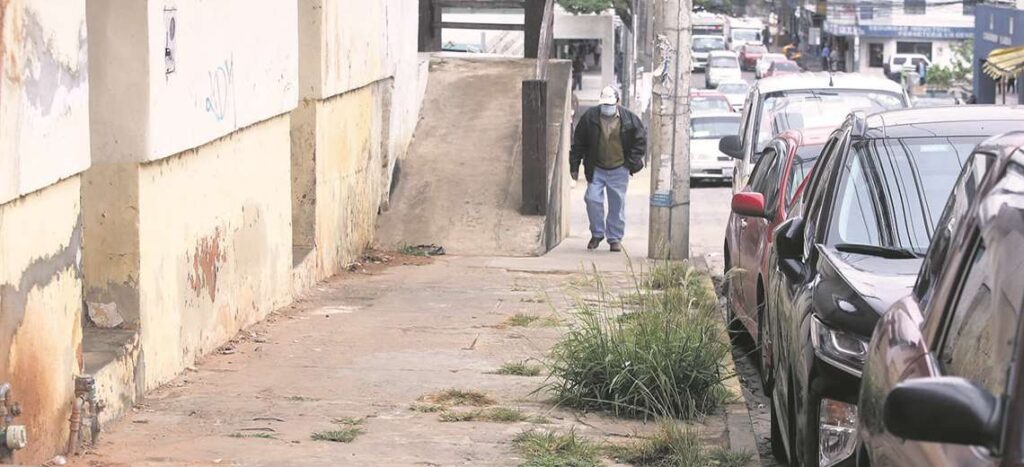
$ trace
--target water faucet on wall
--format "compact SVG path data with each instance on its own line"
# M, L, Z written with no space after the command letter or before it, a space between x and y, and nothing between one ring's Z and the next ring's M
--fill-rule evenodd
M11 385L7 382L0 385L0 460L9 458L14 451L21 449L27 446L27 431L25 426L12 424L15 417L21 416L21 409L20 404L11 401Z
M94 446L98 440L101 429L99 419L99 415L106 404L96 399L95 377L89 375L75 377L75 398L73 402L72 413L70 419L70 436L68 441L67 456L76 455L83 443L88 446ZM87 432L82 428L89 428Z

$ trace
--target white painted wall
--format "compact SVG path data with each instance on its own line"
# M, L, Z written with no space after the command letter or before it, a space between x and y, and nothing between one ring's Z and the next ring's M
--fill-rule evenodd
M40 189L85 170L89 165L89 106L86 17L84 0L71 0L56 2L49 0L22 0L14 2L0 1L0 48L3 52L0 56L0 204Z
M296 3L277 0L150 0L148 9L149 69L149 83L149 148L143 159L151 162L204 144L239 129L290 111L296 106L298 94L297 19ZM175 70L167 74L164 55L169 29L166 18L169 14L175 17ZM126 70L131 70L130 64L122 64Z
M572 39L596 39L601 40L602 50L601 64L602 78L602 86L616 85L616 80L614 70L615 56L614 51L615 29L614 16L610 11L600 15L574 15L566 13L560 11L555 17L554 26L554 36L555 40Z

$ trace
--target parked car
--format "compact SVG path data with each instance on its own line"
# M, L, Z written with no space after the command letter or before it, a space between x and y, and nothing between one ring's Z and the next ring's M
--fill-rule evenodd
M738 112L742 109L750 90L750 86L746 81L740 80L730 80L719 83L716 90L724 95L730 103L732 109Z
M758 79L765 77L765 74L772 63L776 61L784 61L788 60L785 54L778 53L765 53L759 58L755 66L755 77Z
M923 62L930 68L931 62L925 55L919 54L914 54L898 53L890 56L888 61L883 64L883 68L884 72L890 79L899 80L901 72L911 72L916 70L919 63Z
M772 349L766 369L771 388L772 452L799 465L853 465L860 379L871 333L883 312L911 291L946 200L971 150L985 138L1024 126L1024 107L967 106L891 111L868 116L854 114L830 137L801 196L800 205L776 231L769 260L768 299L764 313L768 322L761 339Z
M763 55L768 53L767 49L764 45L756 44L758 45L748 44L740 47L739 56L741 69L746 70L754 70L757 62Z
M1017 464L1024 449L1019 433L1024 429L1022 364L1024 357L1021 336L1022 283L1024 266L1024 193L1015 187L1024 183L1024 133L1018 132L991 139L975 149L953 189L912 294L897 303L879 320L868 348L859 403L858 458L862 465L909 466L988 466Z
M703 71L706 67L710 52L726 50L726 40L724 36L718 35L694 35L692 38L692 45L691 49L692 53L692 69L698 71Z
M709 56L705 77L705 87L711 89L715 88L720 82L727 81L742 80L741 72L736 54L729 51L712 51Z
M723 293L726 299L730 328L734 332L746 332L752 337L761 358L770 358L770 350L761 340L760 328L764 320L763 311L766 300L768 269L768 255L774 228L787 217L788 209L796 200L806 179L833 128L793 130L782 133L769 144L754 169L749 184L732 198L732 212L727 224L724 248L725 271L728 278ZM766 391L768 379L764 380Z
M723 136L736 133L739 126L739 114L734 112L723 113L705 113L691 117L690 142L690 177L692 181L705 180L722 180L731 182L734 165L732 159L719 151L718 146L718 140Z
M880 319L868 349L861 392L858 437L862 445L857 454L861 463L882 466L974 466L1019 465L1024 443L1019 435L1024 427L1024 397L1022 329L1024 250L1024 193L1018 187L1024 183L1024 133L1018 132L991 139L976 148L954 188L912 294L897 303Z
M909 99L900 85L884 78L858 74L802 73L795 75L762 79L754 83L742 113L739 135L724 138L720 141L722 152L736 158L736 165L733 192L739 192L746 184L751 169L768 143L777 135L787 130L804 128L810 126L838 126L850 111L862 110L868 113L908 107Z
M690 89L690 112L692 117L704 113L714 113L729 112L733 111L732 105L724 94L715 90Z
M775 61L770 64L764 76L767 77L773 77L800 73L801 69L796 62L788 60L783 61Z

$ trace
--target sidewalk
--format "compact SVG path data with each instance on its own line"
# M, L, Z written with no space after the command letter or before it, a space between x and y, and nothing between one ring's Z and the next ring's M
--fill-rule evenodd
M71 460L74 465L104 466L237 465L277 466L292 465L519 465L509 441L517 434L533 427L576 432L591 439L618 442L655 429L655 424L553 408L543 393L533 394L544 378L493 375L503 363L543 357L562 331L548 319L569 308L579 292L580 268L594 265L603 271L620 271L610 277L625 287L626 256L606 251L586 252L587 233L581 183L573 192L573 235L551 254L540 258L442 257L432 260L400 257L393 266L369 265L366 272L347 273L317 287L311 296L275 314L167 386L152 393L134 413L107 428L95 453ZM422 396L449 388L482 391L502 405L549 418L550 423L440 422L437 413L421 413L412 408ZM698 427L705 443L756 452L742 400L709 417ZM638 259L646 255L648 173L636 175L629 195L626 249ZM350 443L311 441L312 432L335 429L347 418L362 418L363 433ZM525 328L512 325L509 318L520 313L540 318Z

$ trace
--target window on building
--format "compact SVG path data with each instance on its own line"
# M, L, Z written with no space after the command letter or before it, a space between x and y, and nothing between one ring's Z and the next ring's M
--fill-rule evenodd
M979 0L963 0L963 15L974 15L975 11L975 7Z
M869 66L871 67L880 68L884 67L884 44L878 43L869 43Z
M860 19L865 20L870 20L874 19L874 10L873 6L869 5L860 5L858 8L858 12Z
M930 60L932 60L932 42L897 42L897 54L918 54L926 56Z
M926 13L926 0L904 0L904 13L908 15L922 15Z

